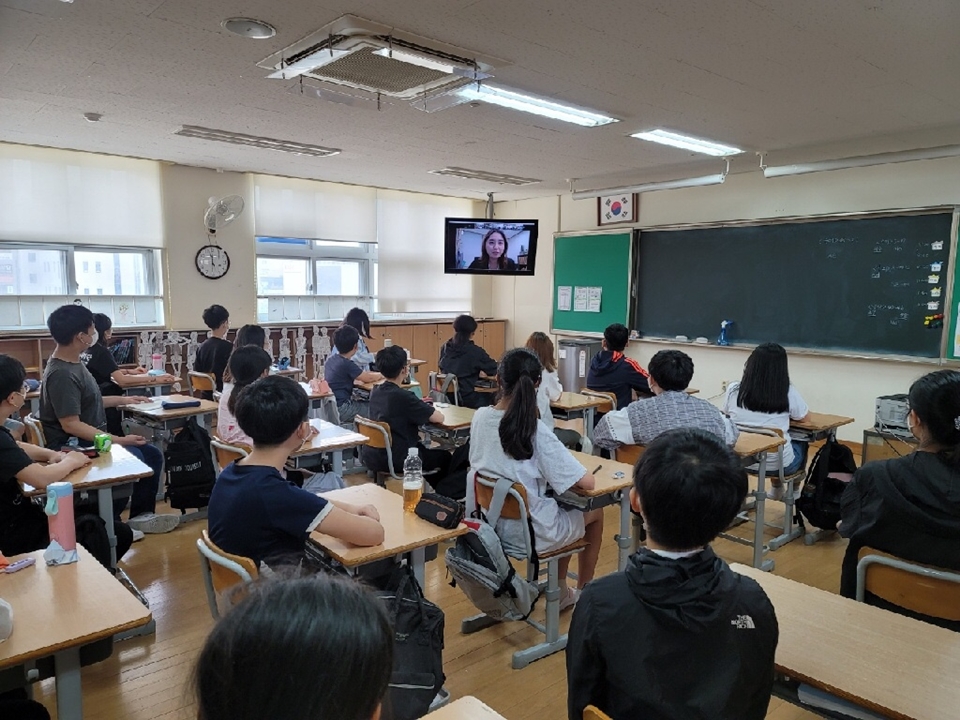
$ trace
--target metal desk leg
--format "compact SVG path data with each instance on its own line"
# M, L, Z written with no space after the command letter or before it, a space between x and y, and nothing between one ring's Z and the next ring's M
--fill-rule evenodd
M83 716L79 647L74 647L54 653L57 705L57 712L59 720L82 720Z
M584 437L588 439L592 446L594 434L595 406L591 406L586 408L583 415L584 429Z
M331 452L332 464L334 473L342 477L343 475L343 450L336 450Z
M412 565L414 574L422 589L425 582L425 547L419 547L414 549L410 553L410 561Z
M764 452L760 457L758 472L758 490L754 493L755 501L753 556L753 567L766 571L772 571L775 565L772 560L763 560L766 549L764 545L764 532L765 528L764 511L766 496L765 482L766 466L766 453Z
M153 387L153 393L154 397L161 397L163 394L163 387L159 385Z
M110 547L110 561L112 570L116 570L118 561L116 548L117 542L114 525L113 498L112 488L101 488L96 490L99 514L105 523Z
M40 407L40 401L39 397L37 398L33 398L30 400L31 416L38 419Z
M634 540L631 536L631 516L629 494L629 489L620 490L621 494L620 501L620 531L616 538L619 549L618 562L618 570L623 571L627 564L631 550L634 544Z

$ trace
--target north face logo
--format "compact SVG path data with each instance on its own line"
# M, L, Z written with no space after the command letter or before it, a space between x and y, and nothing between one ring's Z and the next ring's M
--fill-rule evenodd
M755 629L755 625L751 616L747 615L739 615L734 619L730 623L738 629Z

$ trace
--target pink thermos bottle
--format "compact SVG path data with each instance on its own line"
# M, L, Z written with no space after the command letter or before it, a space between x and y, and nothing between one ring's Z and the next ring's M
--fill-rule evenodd
M47 486L47 502L44 510L48 516L48 526L51 543L55 539L65 551L74 551L76 547L76 535L74 519L73 488L71 482L56 482Z

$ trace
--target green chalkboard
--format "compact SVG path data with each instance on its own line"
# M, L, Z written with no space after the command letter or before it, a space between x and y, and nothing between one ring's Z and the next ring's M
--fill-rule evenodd
M635 323L642 337L704 336L715 343L723 319L734 321L729 338L733 343L777 342L785 346L934 358L940 356L943 323L927 319L945 312L949 292L948 275L951 245L952 211L913 214L819 219L766 224L645 231L640 232Z
M611 323L621 323L629 326L635 235L633 230L621 230L604 232L555 234L554 246L553 331L600 332ZM584 312L574 310L575 290L577 288L602 288L600 312ZM571 288L571 310L558 310L560 288Z

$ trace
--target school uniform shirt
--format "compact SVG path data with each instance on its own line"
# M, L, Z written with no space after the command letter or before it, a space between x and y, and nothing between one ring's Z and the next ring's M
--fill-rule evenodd
M960 473L936 453L917 451L903 457L869 463L858 469L842 495L840 535L850 539L843 562L841 578L841 595L855 597L858 556L860 549L865 546L894 555L905 560L960 571ZM868 602L890 609L898 609L868 594ZM960 622L949 624L930 618L921 618L960 631Z
M223 442L231 444L243 444L252 446L252 440L240 427L234 414L230 412L228 405L234 387L233 383L224 383L222 392L218 407L217 435Z
M283 478L276 468L267 466L247 466L231 463L221 472L211 494L208 509L208 527L211 540L226 552L250 558L259 566L261 562L279 564L289 561L296 564L302 558L307 536L321 523L333 507L327 500L302 489Z
M91 373L81 362L75 363L53 357L48 360L41 383L39 419L43 427L47 447L58 450L69 442L71 436L61 427L60 418L78 416L80 421L106 432L106 417L101 392L98 384Z
M583 537L585 528L582 511L562 509L554 498L547 496L548 487L556 494L561 494L572 488L588 471L582 466L543 423L536 423L536 433L533 439L533 457L527 460L518 460L508 456L502 447L499 435L499 425L505 412L492 407L477 409L472 421L469 459L471 470L492 478L507 478L521 483L526 489L530 514L533 526L537 552L546 552L565 546ZM523 520L500 519L495 528L504 545L514 552L523 552ZM468 508L475 507L472 482L467 482Z
M9 556L42 549L49 541L47 530L47 520L42 508L23 495L17 476L23 470L33 464L33 460L20 448L8 430L0 425L0 552Z
M112 384L112 374L119 369L115 359L107 347L98 342L89 348L89 350L81 355L81 360L85 365L101 388Z
M211 373L215 375L217 391L222 391L223 383L223 375L233 349L233 344L226 340L211 336L204 341L198 349L193 370L198 372Z
M755 580L736 574L709 547L690 555L671 558L643 548L630 557L626 570L597 578L585 587L573 613L566 651L569 720L581 720L584 708L592 703L616 720L639 718L670 718L674 720L762 720L766 714L774 679L774 657L778 639L778 624L772 604Z
M650 394L648 372L635 360L626 356L622 352L603 350L592 359L588 373L586 387L593 390L613 392L617 399L617 409L624 409L632 400L632 391Z
M740 434L732 421L710 402L692 396L683 391L664 391L652 398L633 401L627 408L606 413L599 422L594 433L594 445L608 449L615 449L623 445L647 445L662 433L679 428L696 428L712 433L732 447Z
M537 405L541 421L552 431L555 425L555 420L552 413L551 403L559 399L563 390L556 371L551 371L543 370L540 384L537 390Z
M400 387L392 382L387 381L377 387L370 393L369 412L371 419L385 422L390 426L393 462L394 467L399 473L410 448L419 446L419 427L427 423L434 411L433 406L428 404L411 392ZM361 457L365 465L386 468L386 450L364 446L361 450ZM369 465L367 459L372 460Z
M781 430L786 441L782 448L783 456L783 466L787 467L793 462L795 457L789 433L791 419L800 420L809 413L809 408L796 388L791 384L788 391L788 412L770 413L757 412L737 405L737 401L740 385L738 381L729 384L726 392L723 410L736 425L761 428L775 428ZM777 451L767 453L767 470L775 470L779 468Z
M456 343L451 339L442 346L439 367L443 373L451 373L457 377L461 405L474 409L488 404L493 397L493 393L477 393L475 389L481 372L491 377L497 374L497 361L491 358L485 350L471 341L464 343Z
M363 372L357 364L341 355L335 355L328 358L324 367L324 377L335 396L338 407L351 400L354 388L354 382Z

